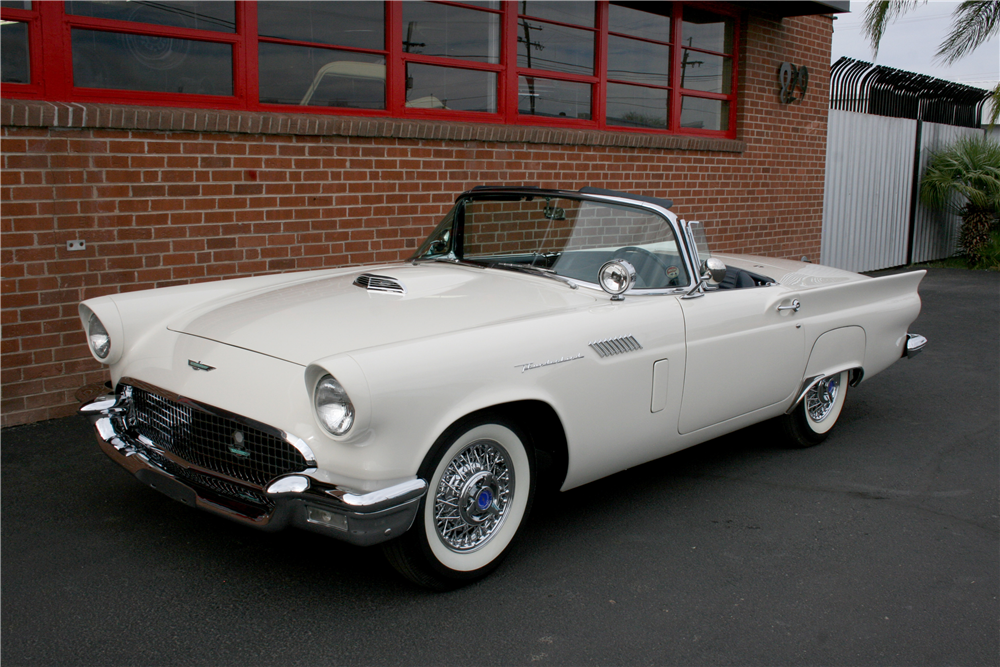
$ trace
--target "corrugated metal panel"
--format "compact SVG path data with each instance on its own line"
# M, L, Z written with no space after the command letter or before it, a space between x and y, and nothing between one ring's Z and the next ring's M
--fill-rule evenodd
M869 115L830 109L828 130L821 254L822 264L854 271L866 271L902 265L906 262L907 238L917 121Z
M959 216L943 212L931 210L919 204L916 210L912 261L917 262L931 261L948 257L956 253L961 220ZM925 170L932 151L941 149L965 136L982 136L983 130L925 122L922 127L920 173Z

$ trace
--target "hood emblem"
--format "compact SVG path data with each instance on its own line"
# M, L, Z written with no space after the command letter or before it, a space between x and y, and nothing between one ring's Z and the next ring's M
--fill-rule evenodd
M210 366L204 364L199 361L195 361L189 359L188 364L191 368L197 371L210 371L215 370L215 367Z

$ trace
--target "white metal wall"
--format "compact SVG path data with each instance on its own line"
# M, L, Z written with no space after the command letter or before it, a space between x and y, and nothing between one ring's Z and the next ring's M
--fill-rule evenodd
M905 264L917 120L891 118L838 110L830 110L828 129L821 253L821 264L854 271L866 271Z
M917 206L915 220L912 262L923 262L949 257L956 251L961 218L956 215L929 209L921 204ZM921 174L926 168L931 152L942 148L965 136L982 136L983 130L931 123L923 123L921 135Z
M917 120L899 119L831 109L829 115L821 253L821 263L853 271L869 271L906 264ZM912 262L922 262L951 256L956 250L960 217L931 210L918 203L916 211ZM982 130L924 122L921 131L921 173L926 166L931 152L952 143L960 137L982 135Z

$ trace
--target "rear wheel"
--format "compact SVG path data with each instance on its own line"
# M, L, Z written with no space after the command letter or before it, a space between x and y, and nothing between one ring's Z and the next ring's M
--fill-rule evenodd
M440 590L455 588L472 582L490 573L500 564L529 512L535 485L533 453L528 439L515 424L495 416L457 424L443 434L422 464L418 475L428 480L428 491L421 503L414 525L405 535L383 546L388 560L399 572L417 584Z
M785 415L780 420L784 432L791 445L799 447L809 447L817 445L824 441L837 421L842 411L846 397L849 381L849 371L845 371L823 378L809 389L791 414Z

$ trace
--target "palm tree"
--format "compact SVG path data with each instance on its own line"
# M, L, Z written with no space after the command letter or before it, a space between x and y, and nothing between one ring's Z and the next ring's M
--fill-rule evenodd
M972 267L979 264L990 241L990 233L993 222L1000 214L1000 142L984 138L963 137L951 146L932 154L921 182L920 191L921 202L930 207L941 210L948 210L962 217L959 244Z
M949 65L968 54L987 41L1000 30L1000 0L964 0L954 11L952 17L952 31L941 44L935 56L937 60ZM926 4L927 0L887 0L869 3L865 13L863 32L871 42L873 54L877 55L879 45L887 25L919 4ZM990 119L991 124L995 123L1000 115L1000 82L992 90L992 111Z

